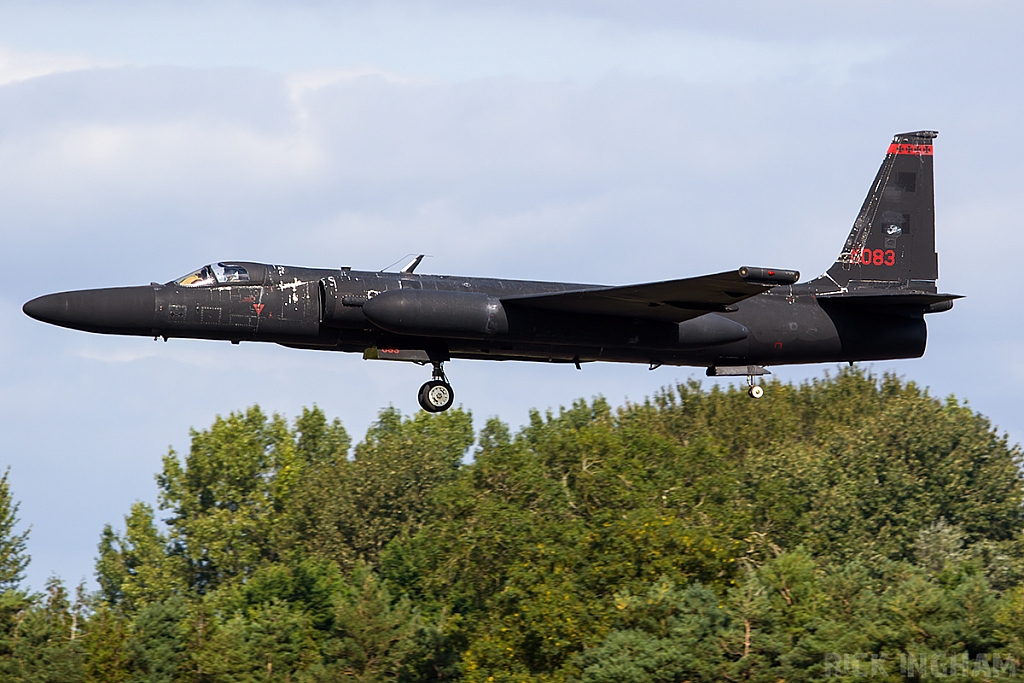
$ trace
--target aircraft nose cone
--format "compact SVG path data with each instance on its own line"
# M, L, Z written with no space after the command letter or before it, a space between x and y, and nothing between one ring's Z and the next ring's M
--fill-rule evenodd
M52 294L36 298L24 304L23 308L23 312L27 315L39 321L53 323L58 319L61 313L66 307L66 296L62 294Z
M24 313L40 321L69 328L102 333L147 335L152 333L155 317L155 294L152 287L128 287L64 292L42 296L27 302L23 307Z

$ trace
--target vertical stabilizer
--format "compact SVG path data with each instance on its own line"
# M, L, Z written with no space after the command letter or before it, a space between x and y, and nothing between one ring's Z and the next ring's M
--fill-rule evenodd
M938 275L938 259L935 249L933 166L933 141L938 132L918 131L895 136L836 263L827 272L828 276L843 287L896 287L921 291L935 292Z

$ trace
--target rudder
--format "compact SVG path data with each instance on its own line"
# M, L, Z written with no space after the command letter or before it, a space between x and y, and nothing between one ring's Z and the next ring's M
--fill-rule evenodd
M901 288L935 293L938 274L938 259L935 248L933 161L933 141L938 133L934 131L919 131L895 135L887 153L836 263L827 272L827 276L843 287Z

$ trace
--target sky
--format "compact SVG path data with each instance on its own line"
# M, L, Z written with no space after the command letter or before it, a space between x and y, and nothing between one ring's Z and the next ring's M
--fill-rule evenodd
M1019 297L1024 175L1017 126L1024 117L1023 5L1010 2L529 2L35 2L0 2L0 243L6 272L0 283L0 456L30 535L28 585L38 590L49 576L90 583L102 525L120 526L133 501L157 502L156 474L167 451L188 452L190 430L254 403L292 418L312 403L341 419L356 441L387 405L411 415L428 368L269 345L106 337L43 325L21 314L23 302L52 291L165 282L212 261L238 259L288 265L381 269L409 254L428 253L420 272L619 284L685 277L751 265L798 269L809 279L833 263L894 133L938 129L935 162L939 290L965 295L950 312L929 316L929 348L922 359L864 364L874 373L893 372L941 397L956 395L1015 443L1024 440L1024 317ZM534 408L544 411L602 395L617 406L694 377L711 386L701 369L588 364L583 367L455 361L445 367L459 403L481 422L494 414L517 428ZM772 369L782 380L800 382L838 371L821 365Z

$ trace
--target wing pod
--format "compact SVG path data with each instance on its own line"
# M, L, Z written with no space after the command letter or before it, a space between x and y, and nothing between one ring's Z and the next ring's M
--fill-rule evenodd
M749 336L749 330L746 326L715 313L710 313L682 322L678 324L679 334L678 338L679 344L682 348L701 348L720 345L743 340Z
M757 267L748 267L744 266L738 270L738 274L745 282L774 285L791 285L795 283L799 280L799 272L794 270L776 269Z
M509 328L504 308L499 300L482 293L451 291L433 291L402 289L384 292L366 301L362 306L363 316L377 327L396 334L424 336L476 337L507 333Z

